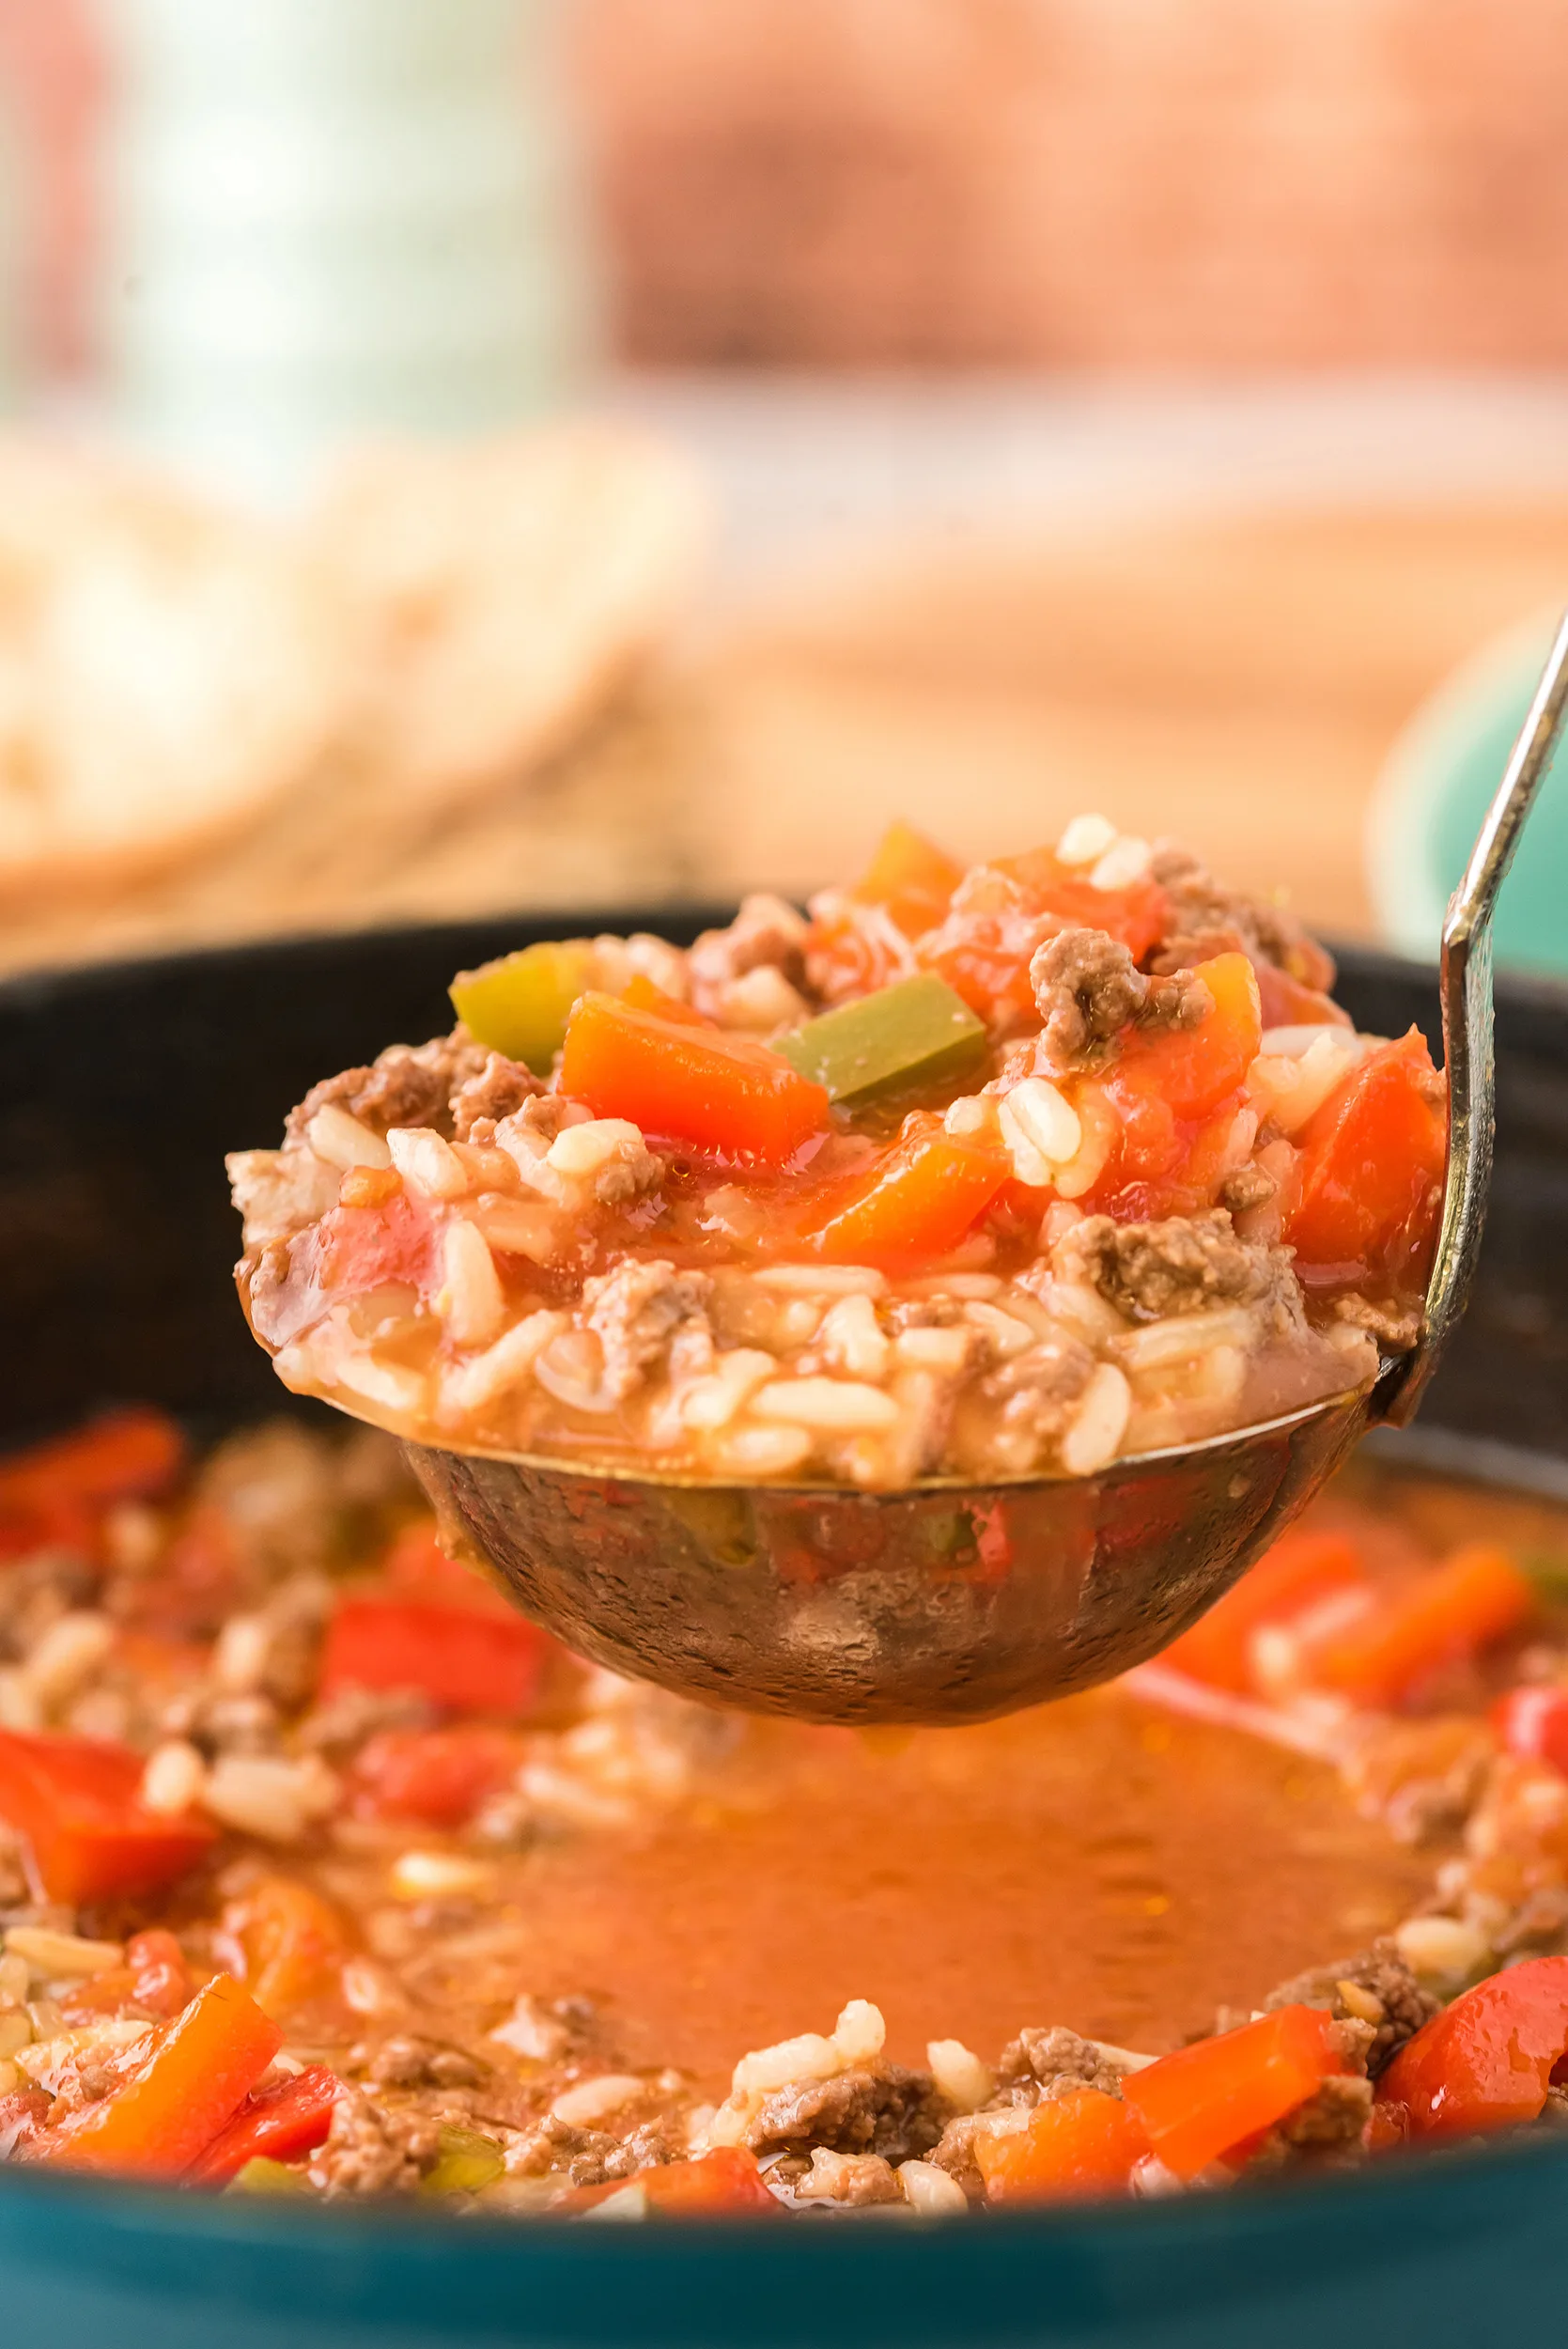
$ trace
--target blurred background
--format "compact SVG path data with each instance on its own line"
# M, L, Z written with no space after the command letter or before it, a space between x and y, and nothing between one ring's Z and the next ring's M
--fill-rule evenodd
M765 883L800 892L853 867L897 812L970 855L1050 836L1079 808L1188 839L1243 887L1280 888L1329 930L1425 948L1568 573L1568 88L1561 8L1531 0L0 0L0 372L10 425L0 457L0 956L7 967L237 932L522 905L645 905ZM1509 906L1514 959L1557 963L1568 803L1553 801Z

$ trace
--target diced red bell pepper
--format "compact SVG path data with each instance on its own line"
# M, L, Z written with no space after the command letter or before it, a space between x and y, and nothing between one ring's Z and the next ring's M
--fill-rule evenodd
M328 1626L320 1669L320 1692L329 1696L351 1685L369 1689L416 1689L440 1704L458 1710L516 1717L527 1711L537 1694L546 1645L546 1636L520 1616L440 1601L363 1595L341 1598Z
M1114 2194L1126 2191L1134 2168L1152 2152L1150 2139L1140 2114L1121 2098L1086 2087L1036 2106L1022 2130L1005 2134L975 2133L974 2153L990 2203L1026 2202Z
M0 1461L0 1560L52 1541L91 1551L101 1514L116 1503L161 1497L177 1482L185 1463L185 1443L179 1429L166 1415L147 1407L113 1411L67 1435Z
M963 867L902 818L894 820L884 833L867 869L849 894L857 902L880 906L906 937L913 939L941 923L954 893L963 877Z
M1493 1731L1505 1750L1523 1759L1542 1760L1568 1775L1568 1688L1560 1685L1521 1686L1507 1692L1494 1706L1490 1717Z
M98 1508L127 1500L158 1498L178 1480L185 1462L185 1441L176 1423L155 1408L141 1407L109 1412L71 1433L0 1461L0 1509L47 1507L62 1496Z
M1156 2155L1180 2178L1189 2178L1257 2133L1268 2129L1311 2097L1326 2078L1345 2069L1327 2014L1302 2004L1269 2013L1234 2030L1180 2049L1124 2079L1122 2095L1142 2122Z
M172 1819L146 1809L138 1799L144 1764L130 1749L70 1736L0 1731L0 1814L23 1839L47 1898L72 1906L150 1891L171 1882L201 1859L215 1839L210 1822L192 1812Z
M480 1723L463 1723L435 1730L392 1729L372 1735L355 1757L349 1776L356 1807L377 1816L412 1820L437 1828L458 1828L471 1818L484 1801L511 1782L523 1758L524 1745L516 1733Z
M252 2094L186 2172L185 2183L194 2188L222 2189L253 2157L288 2162L313 2151L325 2141L342 2084L329 2066L316 2062L291 2077Z
M31 2156L63 2167L172 2179L181 2177L231 2119L278 2052L284 2034L232 1976L220 1973L174 2019L152 2027L147 2046L128 2052L136 2060L123 2081L99 2101L84 2107L34 2141Z
M783 1165L804 1143L826 1128L829 1101L826 1090L800 1076L785 1060L753 1039L658 1017L603 994L590 993L581 998L567 1024L560 1077L561 1091L603 1116L629 1119L646 1131L766 1165Z
M1301 1151L1298 1196L1283 1236L1304 1264L1350 1266L1401 1273L1414 1282L1422 1276L1435 1235L1446 1162L1446 1128L1441 1089L1423 1040L1413 1028L1405 1038L1369 1051L1295 1137Z
M1392 1706L1436 1672L1476 1654L1522 1626L1536 1610L1536 1595L1529 1579L1499 1546L1480 1541L1460 1548L1446 1562L1397 1591L1323 1644L1312 1661L1313 1679L1367 1705Z
M483 1570L444 1552L432 1519L421 1517L411 1521L396 1533L380 1562L380 1577L391 1592L402 1597L465 1608L509 1621L515 1620L515 1610Z
M1253 1637L1260 1628L1283 1622L1339 1590L1352 1588L1368 1579L1356 1544L1342 1533L1298 1528L1288 1531L1198 1623L1163 1652L1162 1662L1209 1685L1246 1694L1252 1688L1251 1655Z
M740 2147L721 2147L702 2156L651 2168L628 2180L571 2190L559 2198L552 2207L564 2211L582 2210L605 2201L629 2185L642 2187L654 2213L677 2217L732 2217L753 2214L780 2217L783 2208L764 2182L754 2155Z
M268 2014L284 2019L322 2005L334 2006L340 1998L343 1968L355 1948L347 1918L328 1898L299 1879L279 1875L261 1878L224 1909L221 1924L220 1952L237 1967L256 2002Z
M67 2023L85 2023L97 2015L135 2013L153 2019L166 2019L179 2013L194 1995L195 1987L182 1949L173 1934L158 1927L137 1934L126 1944L123 1964L80 1982L60 1999L61 2013Z
M1464 1992L1405 2044L1381 2076L1376 2092L1379 2107L1404 2108L1404 2130L1413 2141L1488 2132L1536 2118L1543 2111L1553 2075L1568 2053L1568 1956L1526 1960Z
M999 1145L949 1135L935 1120L911 1119L901 1137L869 1171L815 1201L800 1230L815 1251L831 1262L860 1264L889 1270L908 1270L945 1255L957 1246L1012 1175L1011 1160Z

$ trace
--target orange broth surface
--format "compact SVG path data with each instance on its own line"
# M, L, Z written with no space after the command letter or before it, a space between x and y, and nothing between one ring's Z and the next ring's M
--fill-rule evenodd
M930 2036L995 2049L1026 2023L1063 2021L1092 2036L1154 2052L1212 2025L1218 2000L1250 2007L1281 1977L1390 1928L1429 1885L1432 1864L1352 1811L1331 1768L1230 1730L1170 1716L1112 1690L970 1729L862 1733L752 1722L690 1803L645 1828L548 1845L512 1865L503 1895L523 1975L542 1996L585 1991L605 1999L617 2040L633 2064L675 2063L722 2094L737 2052L808 2029L858 1996L884 2009L893 2055L919 2062Z

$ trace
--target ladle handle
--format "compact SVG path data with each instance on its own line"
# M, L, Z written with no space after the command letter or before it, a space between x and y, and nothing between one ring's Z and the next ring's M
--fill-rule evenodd
M1495 1075L1492 916L1523 827L1558 744L1568 702L1568 619L1563 616L1529 708L1470 855L1467 870L1448 907L1442 935L1439 982L1448 1094L1448 1163L1442 1220L1426 1300L1422 1333L1415 1348L1384 1375L1375 1400L1375 1416L1399 1426L1410 1420L1467 1299L1482 1241L1493 1160L1495 1120Z

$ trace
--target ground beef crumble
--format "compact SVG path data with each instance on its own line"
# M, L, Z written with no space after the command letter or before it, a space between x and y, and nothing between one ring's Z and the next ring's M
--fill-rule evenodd
M1170 929L1148 962L1155 973L1173 973L1222 952L1238 948L1283 971L1305 986L1326 993L1332 988L1336 969L1328 953L1281 908L1247 899L1219 886L1196 856L1175 844L1160 843L1151 861L1151 876L1167 891L1172 907Z
M998 2065L998 2103L1041 2102L1084 2085L1117 2095L1126 2068L1097 2043L1061 2026L1048 2028L1026 2027L1003 2051Z
M336 2098L326 2140L308 2165L311 2183L329 2199L368 2196L411 2188L435 2159L439 2147L439 2123L420 2112L392 2112L357 2089L349 2086Z
M1346 1959L1311 1969L1279 1986L1265 2001L1265 2012L1296 2003L1326 2009L1341 2023L1358 2022L1371 2028L1364 2068L1375 2079L1402 2046L1437 2012L1441 2001L1421 1986L1392 1941L1386 1938Z
M1146 1222L1119 1222L1105 1215L1087 1218L1059 1243L1054 1261L1070 1276L1087 1280L1127 1319L1141 1322L1222 1304L1272 1302L1283 1309L1296 1289L1286 1251L1237 1237L1229 1212L1220 1208L1203 1215Z
M1086 927L1069 927L1048 939L1031 957L1030 979L1042 1018L1042 1064L1060 1072L1089 1064L1131 1020L1142 1026L1194 1027L1201 1021L1213 1002L1203 982L1188 970L1152 979L1139 971L1128 949L1106 933Z
M633 1391L652 1364L664 1353L676 1330L704 1313L711 1289L711 1280L702 1273L681 1272L669 1261L625 1256L609 1269L583 1282L586 1324L598 1339L604 1357L604 1392L619 1402Z
M893 2064L850 2068L831 2077L795 2082L764 2097L742 2140L758 2154L778 2152L804 2153L818 2145L847 2154L877 2154L893 2162L924 2155L935 2147L942 2134L943 2109L930 2076Z
M459 1027L417 1048L399 1044L386 1048L370 1066L349 1069L313 1087L287 1120L286 1144L303 1144L312 1118L325 1106L338 1106L380 1134L395 1127L432 1128L450 1140L454 1130L452 1103L468 1086L483 1080L493 1055Z

